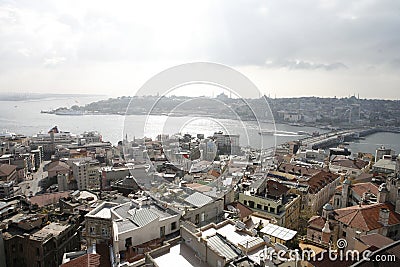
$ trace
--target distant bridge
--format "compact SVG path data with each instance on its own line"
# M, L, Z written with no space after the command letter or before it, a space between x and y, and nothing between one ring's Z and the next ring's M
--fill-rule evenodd
M299 140L301 141L301 145L310 148L315 149L326 148L339 145L344 142L349 141L381 131L382 129L372 128L370 129L356 129L336 131L325 133L318 136L309 137Z

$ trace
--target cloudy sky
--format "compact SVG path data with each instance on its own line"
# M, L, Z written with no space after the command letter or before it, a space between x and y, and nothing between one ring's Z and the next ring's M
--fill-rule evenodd
M228 65L244 73L265 93L278 97L301 96L347 96L359 93L361 98L381 98L400 99L400 0L331 1L286 0L266 1L235 1L229 0L215 1L151 1L94 1L70 0L60 1L0 0L0 92L34 92L93 93L115 95L132 95L150 77L166 68L179 64L196 61L211 61Z

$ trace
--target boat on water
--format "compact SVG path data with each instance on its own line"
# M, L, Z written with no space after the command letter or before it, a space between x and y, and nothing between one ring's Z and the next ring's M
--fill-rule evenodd
M276 131L274 130L262 130L258 132L260 136L261 135L274 135Z
M52 114L55 112L52 110L41 110L41 113L48 114Z
M59 115L78 116L86 114L84 112L84 111L79 110L63 109L61 110L56 110L54 113L54 114Z
M309 133L305 131L297 131L297 135L309 135Z

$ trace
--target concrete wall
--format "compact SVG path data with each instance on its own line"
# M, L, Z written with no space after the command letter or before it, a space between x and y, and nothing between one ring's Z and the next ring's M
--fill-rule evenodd
M189 210L184 213L183 218L184 220L189 221L198 226L202 226L208 224L209 222L213 222L217 221L217 219L223 213L224 201L223 199L219 199L214 201L199 208ZM198 223L196 220L196 216L198 216ZM204 217L204 220L202 220L202 217Z
M195 253L197 258L198 257L202 262L207 261L207 248L206 243L202 241L202 239L195 234L191 232L184 227L181 227L181 235L182 239L188 247L189 246Z
M179 231L180 227L179 218L181 216L175 216L167 218L166 218L159 221L159 227L165 226L165 235L168 235L175 232ZM175 229L172 229L172 223L175 223Z
M104 242L110 240L111 240L112 232L112 224L111 220L100 218L94 218L86 217L85 220L85 224L86 238L88 245L90 245L94 243ZM94 228L94 232L90 232L91 228Z
M260 213L270 218L274 218L276 219L276 223L280 226L285 226L285 206L282 205L282 201L275 201L271 199L267 199L251 195L243 194L245 193L240 193L239 196L239 202L255 211ZM254 201L254 208L250 207L250 201ZM261 205L261 209L256 207L258 206L256 205ZM277 212L279 206L280 211L278 214ZM274 209L274 211L271 210Z
M128 231L122 233L118 233L117 232L119 241L118 244L114 244L118 249L120 251L126 250L126 248L125 243L126 239L131 238L132 240L132 246L136 246L152 240L156 239L160 237L160 228L157 220L155 220L140 228L132 229Z

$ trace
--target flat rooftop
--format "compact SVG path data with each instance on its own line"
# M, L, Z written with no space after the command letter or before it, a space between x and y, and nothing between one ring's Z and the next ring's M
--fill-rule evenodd
M183 243L182 244L178 244L170 248L170 252L154 259L156 263L159 267L169 267L173 266L192 267L190 266L197 267L209 267L208 263L203 262L196 256L194 251L189 247Z
M39 240L40 241L45 239L51 236L55 236L56 237L61 234L61 233L67 229L68 229L69 225L65 225L58 223L52 222L44 227L38 231L32 234L30 238L35 240Z
M214 228L207 229L207 230L202 232L202 236L203 238L207 238L216 234L217 233L227 238L227 240L236 245L246 240L250 237L248 234L236 231L235 225L229 224L227 224L222 227L218 229Z
M117 204L109 202L104 202L99 206L94 209L86 215L87 217L96 218L111 219L111 209L117 205Z

